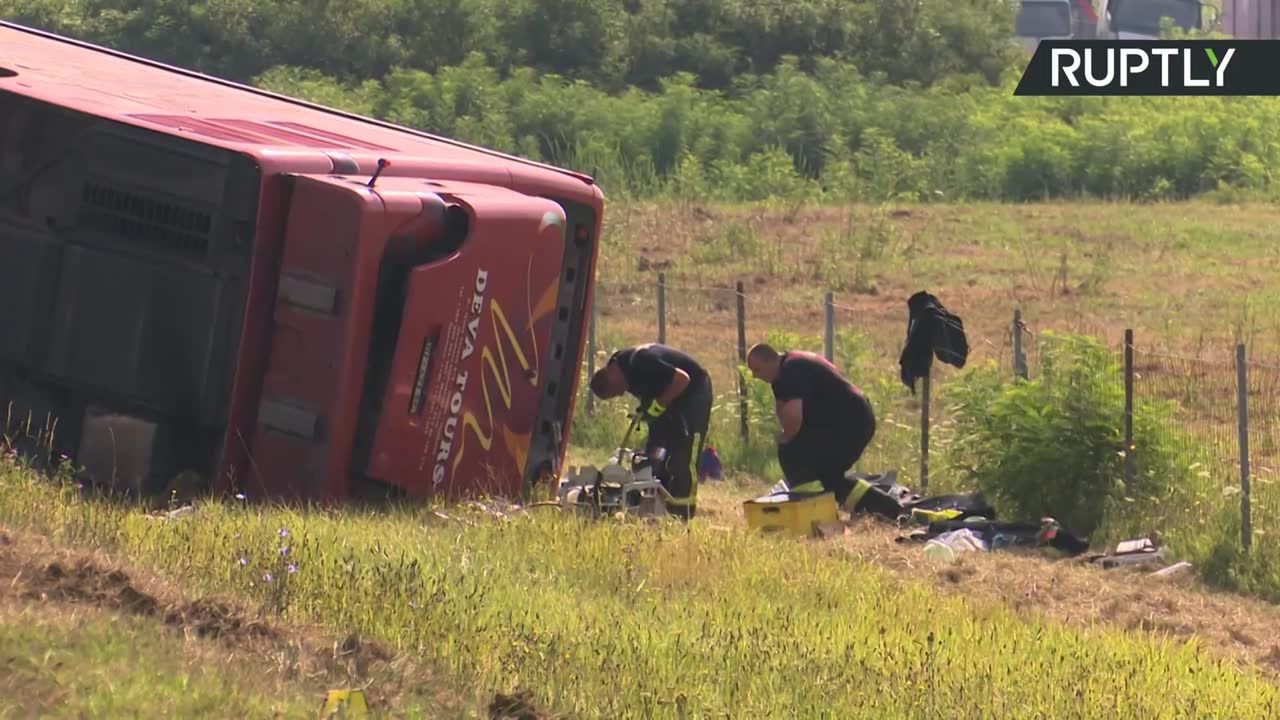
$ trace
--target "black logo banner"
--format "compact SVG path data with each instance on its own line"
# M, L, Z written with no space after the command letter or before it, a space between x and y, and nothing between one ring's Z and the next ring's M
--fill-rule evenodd
M1014 93L1026 96L1222 95L1233 96L1255 95L1280 96L1280 40L1069 40L1053 39L1040 42Z

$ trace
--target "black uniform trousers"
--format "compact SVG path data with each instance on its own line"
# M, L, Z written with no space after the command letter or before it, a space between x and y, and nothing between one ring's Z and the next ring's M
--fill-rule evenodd
M650 421L646 452L651 452L659 446L667 451L667 461L655 473L673 498L667 505L668 512L688 521L694 516L696 507L696 476L694 463L703 450L709 426L713 396L710 378L706 377L701 380L690 384L662 415Z
M778 447L779 462L788 485L793 488L816 480L821 482L825 490L834 493L836 501L842 506L856 484L845 475L861 456L873 439L876 427L874 418L864 422L849 422L840 424L804 428L788 442Z

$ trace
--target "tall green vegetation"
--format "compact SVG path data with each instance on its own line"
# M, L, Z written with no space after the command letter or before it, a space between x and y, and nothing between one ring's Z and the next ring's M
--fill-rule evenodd
M215 2L100 0L3 0L3 16L218 75L245 81L277 65L305 66L349 81L382 76L399 67L433 72L463 63L471 52L480 52L483 62L505 74L522 67L588 82L614 92L633 86L657 90L661 79L683 71L697 75L701 88L728 89L745 76L771 72L786 55L796 56L807 66L819 58L840 58L891 82L934 82L953 74L975 72L994 80L1010 61L1013 5L1003 0L795 0L764 2L750 0L331 0L307 1L219 0Z
M995 606L947 596L928 584L900 579L831 546L697 523L691 526L572 520L549 508L495 518L466 507L434 513L416 509L378 513L291 510L211 502L174 521L157 521L129 508L88 500L0 459L0 522L123 554L196 592L224 593L336 631L368 634L435 665L457 686L475 691L528 688L539 704L573 717L696 717L987 718L1202 717L1208 708L1230 718L1275 718L1280 695L1273 683L1208 656L1195 646L1106 628L1073 628Z
M211 73L595 174L611 197L674 195L696 201L811 198L831 201L1024 200L1079 196L1174 199L1207 192L1272 195L1271 168L1280 163L1279 101L1268 98L1030 98L1011 96L1025 61L1011 41L1014 3L1004 0L799 0L780 4L734 0L417 0L302 3L81 0L0 0L5 17Z
M1011 515L1033 518L1052 514L1076 532L1092 534L1110 520L1113 525L1122 519L1115 514L1150 506L1186 478L1161 440L1160 425L1170 420L1169 415L1146 403L1135 412L1134 445L1142 451L1134 453L1134 477L1126 483L1125 468L1123 371L1113 351L1093 338L1069 335L1061 339L1054 335L1043 346L1038 378L1013 383L993 368L974 369L949 391L958 423L950 452L965 480L982 490Z
M1177 422L1173 407L1165 401L1139 398L1134 407L1133 477L1125 478L1123 369L1115 353L1097 340L1080 335L1053 336L1043 345L1038 378L1012 382L991 367L971 368L944 389L956 421L946 456L961 486L981 488L1005 516L1030 519L1052 514L1073 531L1089 536L1095 547L1130 538L1153 537L1171 549L1175 558L1189 560L1209 584L1276 600L1280 597L1280 546L1261 532L1248 554L1241 549L1239 505L1218 479L1195 472L1200 460L1212 457L1211 449L1200 441L1171 439L1166 429Z

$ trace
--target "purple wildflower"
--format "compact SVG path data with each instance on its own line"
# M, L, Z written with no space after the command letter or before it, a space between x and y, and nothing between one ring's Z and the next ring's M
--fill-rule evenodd
M246 499L246 495L243 493L236 493L235 498L242 501Z
M267 571L264 575L264 580L269 583L273 581L273 577L272 573L268 572Z
M285 556L289 555L290 551L290 546L282 546L279 550L281 556Z
M239 560L239 564L242 566L246 566L248 565L248 561L247 557L242 556Z
M290 563L287 565L287 569L289 573L294 573L297 571L297 567L295 563Z
M286 528L282 527L279 531L279 535L281 538L288 537L289 533L289 532Z

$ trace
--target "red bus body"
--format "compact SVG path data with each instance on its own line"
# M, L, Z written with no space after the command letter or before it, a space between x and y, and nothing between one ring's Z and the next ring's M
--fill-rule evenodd
M578 384L603 211L603 194L587 176L304 102L8 23L0 23L0 302L8 319L0 328L0 399L11 420L57 421L52 443L93 476L145 493L191 472L216 491L324 502L391 490L412 497L513 494L563 462Z

